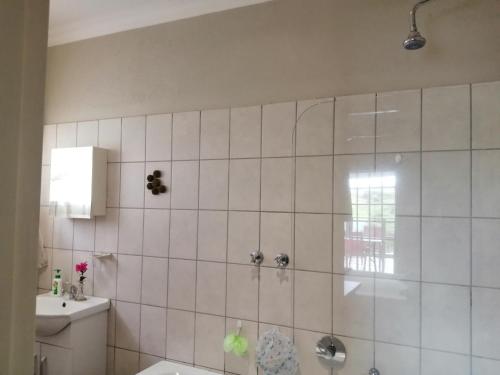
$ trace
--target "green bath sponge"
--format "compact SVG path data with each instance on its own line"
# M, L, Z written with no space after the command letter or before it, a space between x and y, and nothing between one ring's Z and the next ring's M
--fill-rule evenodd
M241 329L241 321L238 321L238 328L236 333L231 333L226 336L224 340L224 351L228 353L231 352L240 358L246 354L248 347L248 340L244 337L240 335Z

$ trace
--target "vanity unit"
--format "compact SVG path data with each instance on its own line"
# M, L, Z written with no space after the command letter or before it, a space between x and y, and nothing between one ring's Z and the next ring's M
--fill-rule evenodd
M110 306L109 300L104 298L90 297L85 301L76 301L63 297L56 297L49 293L37 296L36 311L36 339L34 351L35 375L104 375L106 370L107 311Z

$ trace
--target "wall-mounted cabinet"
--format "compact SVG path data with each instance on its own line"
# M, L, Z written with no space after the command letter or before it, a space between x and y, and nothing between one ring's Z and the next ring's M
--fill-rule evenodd
M95 216L105 215L106 209L107 158L107 150L95 147L76 147L74 148L60 148L52 150L51 159L50 182L50 206L52 215L73 218L89 219Z

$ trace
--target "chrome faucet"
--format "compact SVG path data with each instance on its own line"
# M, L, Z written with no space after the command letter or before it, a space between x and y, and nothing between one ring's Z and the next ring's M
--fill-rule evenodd
M67 293L69 297L70 300L75 300L75 298L77 294L77 287L69 282L65 282L67 283L64 283L63 291L63 295Z

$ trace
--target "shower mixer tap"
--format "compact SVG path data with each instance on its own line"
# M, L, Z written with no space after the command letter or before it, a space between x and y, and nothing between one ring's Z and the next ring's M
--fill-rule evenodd
M283 253L279 253L274 259L278 268L285 268L288 266L289 262L289 257L288 255Z
M255 251L250 253L251 263L257 265L257 266L261 264L263 262L264 258L264 256L262 252L260 251Z

